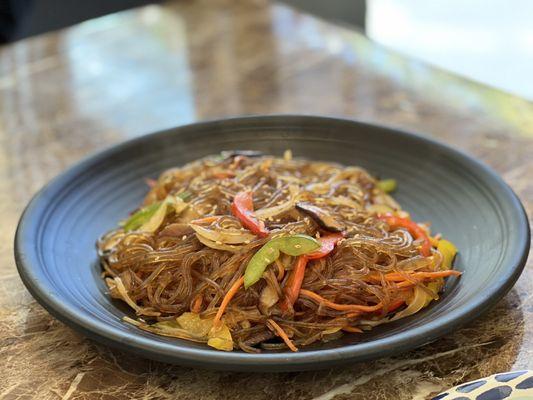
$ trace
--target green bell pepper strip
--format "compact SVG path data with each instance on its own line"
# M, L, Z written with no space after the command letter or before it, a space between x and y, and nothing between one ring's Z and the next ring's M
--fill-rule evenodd
M135 230L139 228L153 216L160 206L162 202L156 202L145 207L141 209L128 218L124 224L123 228L127 232Z
M134 231L140 228L149 221L164 203L168 203L169 195L165 200L153 203L141 209L132 215L123 223L123 227L126 232ZM192 195L190 192L186 191L175 196L183 201Z
M397 188L397 184L396 180L392 179L385 179L377 182L377 187L387 193L393 192Z
M248 288L260 280L267 266L274 262L283 253L292 256L298 256L313 252L321 247L320 243L315 239L307 235L301 234L294 234L296 235L285 236L272 239L260 248L254 255L249 262L245 270L244 277L244 287Z

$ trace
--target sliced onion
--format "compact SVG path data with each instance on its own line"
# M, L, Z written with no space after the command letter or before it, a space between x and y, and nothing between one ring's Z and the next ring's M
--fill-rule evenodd
M127 291L120 277L115 277L114 279L115 287L114 287L120 296L122 300L128 304L128 305L138 313L140 311L140 307L133 301L127 292ZM113 287L109 289L113 290Z
M184 329L175 321L164 321L158 322L154 324L148 324L138 321L132 319L128 317L123 317L124 321L134 325L143 330L163 336L178 338L201 343L205 343L208 339L204 336L204 337L192 335L188 330Z
M295 201L294 199L290 199L289 201L273 207L262 209L255 211L255 215L259 218L264 220L281 214L291 210L294 207Z
M429 294L417 285L414 289L414 294L412 298L407 301L408 307L401 311L397 313L391 318L385 318L377 320L360 320L359 324L364 327L374 327L400 319L414 314L418 312L429 304L432 298Z
M118 299L122 299L122 297L120 293L118 292L114 278L108 277L106 279L105 277L105 282L108 287L110 296L113 298Z
M414 290L414 294L412 298L408 301L408 307L401 311L395 314L389 321L393 321L412 315L416 313L426 306L432 300L431 296L418 286L415 286Z
M277 294L276 290L269 285L267 285L262 291L260 296L259 303L259 308L264 314L268 314L267 312L272 306L278 302L279 298L278 294Z
M377 195L374 198L374 202L378 204L383 204L388 206L394 209L395 210L401 210L401 206L389 195L385 193Z
M160 231L159 235L163 237L177 237L181 238L182 236L190 234L194 232L192 228L188 224L182 223L173 223L166 226Z
M165 217L167 213L168 205L166 201L163 201L155 212L148 221L143 224L139 229L140 231L151 232L156 231L163 222Z
M312 192L319 195L323 195L329 193L331 189L331 185L327 184L328 183L318 182L320 183L316 183L308 184L305 188L305 190Z
M196 236L199 241L206 246L215 249L219 250L223 250L233 252L237 252L241 250L241 246L237 246L228 244L218 243L214 241L208 239L203 236L196 233Z
M372 213L379 214L385 214L394 212L394 209L393 209L389 206L385 204L372 204L368 206L367 205L366 210Z
M328 198L328 203L330 204L342 206L346 206L357 210L361 209L361 205L360 204L345 196L336 196L329 199Z
M221 242L224 244L238 244L247 242L255 239L255 235L246 230L234 229L209 229L200 225L191 223L189 225L198 235L203 237L211 241L216 242Z
M188 207L188 203L184 202L182 198L172 195L168 195L165 199L160 205L153 215L151 216L149 220L142 225L139 230L147 232L155 232L160 226L163 222L168 212L172 210L178 215L184 210Z
M263 220L274 217L281 214L291 210L294 206L297 200L299 190L297 185L289 185L289 200L283 203L276 206L261 209L254 211L255 216Z
M233 342L230 330L225 323L221 322L220 326L213 327L213 319L202 319L198 314L190 313L184 313L175 320L163 321L152 324L148 324L128 317L123 317L124 321L136 326L143 330L164 336L173 337L207 344L219 350L229 351L233 350Z
M199 314L190 312L186 312L179 316L176 320L180 327L185 330L190 334L194 336L203 337L207 337L213 325L213 319L202 319Z
M327 329L323 331L322 330L322 335L330 335L339 332L342 328L342 326L335 326L337 327L332 327Z

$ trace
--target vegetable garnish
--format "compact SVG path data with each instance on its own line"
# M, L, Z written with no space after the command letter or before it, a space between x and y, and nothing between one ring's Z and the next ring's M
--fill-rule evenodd
M309 260L319 259L327 256L333 250L336 243L342 239L343 235L340 233L334 233L321 237L319 240L321 246L318 250L308 254L300 256L299 257L295 266L292 270L283 289L285 296L279 307L284 311L292 308L292 306L296 301L299 295L301 286L304 278L306 266Z
M292 342L288 336L285 332L274 320L268 318L267 322L267 326L271 327L273 329L277 336L281 337L287 346L291 351L296 352L298 351L298 349Z
M420 250L421 255L426 257L431 255L431 243L427 234L424 229L414 222L408 219L390 215L383 215L378 217L387 223L392 229L403 228L407 230L414 238L422 240L422 244Z
M123 226L125 231L132 231L137 229L149 220L158 209L162 202L156 202L141 209L135 213L131 216L125 221Z
M305 255L306 258L310 260L319 259L324 257L331 253L338 242L343 239L344 235L341 233L332 233L321 237L319 240L321 246L318 250L311 253Z
M397 187L397 183L396 180L392 179L385 179L377 182L376 186L380 189L387 193L389 193L395 191Z
M256 152L238 151L204 158L181 167L166 170L156 179L147 180L148 192L138 209L116 228L103 235L96 243L109 295L123 302L137 318L124 317L125 321L154 334L197 342L221 351L238 350L255 353L274 350L293 351L316 342L334 340L344 334L365 334L374 327L415 314L438 299L445 286L445 281L462 274L452 268L457 248L438 233L430 233L429 224L417 224L389 194L397 187L393 179L377 180L360 167L294 158L289 150L282 159Z
M299 202L295 204L296 209L305 213L310 216L324 229L334 232L340 232L345 229L344 225L338 221L328 213L319 207L305 202Z
M262 248L257 251L247 265L244 276L244 287L248 288L260 280L267 266L274 262L280 256L280 252L292 256L297 256L312 252L320 247L319 241L307 235L299 234L287 236L278 237L267 242Z
M226 308L231 300L243 284L245 282L245 278L241 277L232 285L224 297L216 315L214 319L214 324L217 325L221 319L222 316Z
M446 277L453 276L460 276L462 272L454 270L441 270L443 271L427 272L407 272L406 275L414 279L421 280L429 280ZM403 274L395 273L388 273L383 275L384 279L391 282L402 282L406 280L406 278ZM367 277L376 281L380 280L380 276L377 274L372 274Z
M305 256L299 256L297 260L296 264L293 269L292 269L283 289L284 296L283 300L280 305L280 307L283 311L287 311L288 309L292 309L292 306L296 301L299 295L301 287L304 277L306 266L308 262L308 258Z
M347 332L354 333L362 333L363 331L362 329L355 327L349 326L346 326L342 327L342 330Z
M301 289L300 294L305 297L307 297L327 307L340 311L346 311L369 312L373 312L379 310L383 307L381 302L377 304L372 306L368 306L349 304L340 304L332 302L313 292L305 289Z
M229 351L233 350L233 340L229 329L226 324L221 323L215 328L212 319L207 318L205 319L201 318L199 314L190 312L185 312L179 316L176 320L161 321L150 325L144 322L134 320L128 317L124 317L123 320L136 326L143 330L164 336L178 338L197 342L206 343L210 346L218 350Z
M201 310L203 299L201 295L197 295L197 296L194 300L191 306L191 312L195 313L199 313Z
M242 223L248 229L255 234L261 237L265 237L268 236L268 232L263 221L259 220L255 215L253 211L253 201L251 192L240 192L236 194L231 207L232 212Z
M449 270L452 266L453 261L457 253L457 249L454 244L446 240L442 239L438 241L437 249L441 254L443 258L441 266L441 269L445 270Z
M167 213L173 210L178 214L182 212L187 206L181 195L173 196L175 195L169 195L161 202L157 202L142 208L125 221L123 226L125 231L141 230L151 232L155 231L161 224Z

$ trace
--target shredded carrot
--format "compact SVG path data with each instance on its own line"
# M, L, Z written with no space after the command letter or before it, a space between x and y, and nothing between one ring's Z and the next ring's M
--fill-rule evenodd
M224 297L213 321L214 326L218 325L224 312L232 298L233 298L243 284L244 282L244 277L241 277L232 285Z
M390 303L388 308L388 312L391 312L397 309L403 305L404 303L405 305L405 300L401 299L400 299Z
M431 242L427 233L426 229L425 229L413 221L407 218L403 218L395 216L388 214L385 215L380 215L378 218L384 221L388 224L391 229L403 228L408 230L408 231L414 238L422 241L420 249L420 253L425 257L431 256Z
M285 332L274 320L268 318L267 322L274 330L277 335L282 339L289 348L292 351L297 353L298 349L292 342L288 336Z
M444 270L446 271L426 272L416 272L408 275L416 279L434 279L446 277L451 276L459 276L462 274L460 271L452 270ZM395 273L390 274L386 274L385 277L388 281L402 281L406 279L401 274Z
M459 276L462 274L460 271L452 270L444 270L446 271L426 272L418 272L410 273L406 272L406 275L412 278L417 279L434 279L446 277L451 276ZM398 273L388 273L383 276L387 281L396 282L401 282L406 281L405 275ZM368 277L373 280L380 280L380 275L377 273L368 275Z
M409 281L405 280L407 281L400 282L396 284L398 288L408 288L416 285L416 283Z
M345 313L346 318L353 318L357 317L361 315L361 312L350 312L346 314Z
M290 309L292 309L292 307L296 301L299 295L301 286L303 281L306 267L308 260L306 256L299 256L296 262L295 266L291 271L283 289L284 298L280 305L281 310L285 312Z
M191 312L195 313L199 313L201 310L202 305L203 301L203 298L201 294L197 295L193 302L191 309Z
M399 299L395 301L390 303L387 312L389 313L394 311L400 307L405 303L405 300L401 299ZM347 318L354 318L359 316L363 313L359 312L349 312L345 314L346 319ZM380 310L375 310L378 311Z
M359 328L350 326L345 326L341 329L344 331L352 333L360 333L364 332Z
M275 262L278 269L277 280L280 281L282 280L285 274L285 268L282 262L278 259L276 259Z
M235 173L228 171L219 171L221 172L216 172L212 174L214 178L221 179L231 178L235 177Z
M325 305L330 308L340 311L354 311L371 312L379 310L383 307L381 302L373 306L369 306L344 304L340 304L332 302L313 292L305 289L301 289L300 294L307 297Z

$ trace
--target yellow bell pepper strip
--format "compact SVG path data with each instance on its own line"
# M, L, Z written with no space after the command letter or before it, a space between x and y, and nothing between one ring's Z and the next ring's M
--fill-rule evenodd
M452 264L455 257L457 253L457 249L454 244L446 240L442 239L438 241L437 249L441 254L443 258L441 265L441 270L447 270L452 268Z
M244 287L248 288L259 281L268 265L269 265L279 258L280 252L292 256L298 256L310 253L320 248L320 243L315 239L307 235L299 234L284 236L275 238L269 241L255 253L249 262L245 270L244 279Z
M394 229L399 228L403 228L407 229L410 234L416 239L422 240L422 245L420 249L420 253L425 257L431 256L431 243L427 234L419 225L407 218L401 218L387 214L385 215L380 215L378 218L382 220L388 224L390 228Z
M317 251L299 257L295 266L291 271L283 290L285 296L283 300L280 304L281 311L287 311L296 301L299 295L301 286L304 278L306 266L309 260L319 259L327 256L333 250L335 246L343 237L343 233L333 233L321 237L319 241L321 246Z
M261 237L266 237L269 233L265 226L263 221L259 220L255 215L253 211L253 204L252 193L248 191L244 191L236 194L236 195L231 206L232 213L238 218L245 227L255 234Z
M440 267L441 271L447 271L452 269L453 261L457 253L457 249L454 244L446 240L442 239L438 241L437 246L437 250L441 253L442 257L442 261ZM444 283L443 277L432 281L427 284L427 288L434 292L437 297ZM426 306L433 299L429 298L427 301Z
M387 193L393 192L397 188L397 184L396 180L392 179L385 179L377 182L376 186L383 191Z

